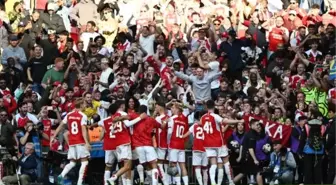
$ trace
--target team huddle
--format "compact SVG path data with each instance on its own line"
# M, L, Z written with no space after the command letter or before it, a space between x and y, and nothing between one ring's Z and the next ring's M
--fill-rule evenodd
M155 106L155 118L149 116L146 105L141 105L137 113L125 113L125 101L119 100L109 107L109 117L99 121L98 125L104 128L101 137L105 154L105 162L104 185L113 185L120 176L124 185L132 185L134 174L132 168L132 161L137 161L140 163L136 167L139 174L140 184L144 184L144 171L146 171L147 177L151 177L151 184L157 185L160 179L164 185L173 184L181 185L181 176L184 184L188 184L188 176L185 161L185 143L190 134L193 136L192 161L194 167L197 180L200 185L207 184L209 175L211 184L217 184L215 179L217 167L219 163L223 164L226 175L230 185L234 184L233 179L233 175L228 156L228 150L223 141L221 127L221 123L232 124L244 123L244 120L232 120L221 117L214 113L215 105L214 101L210 100L206 102L207 112L195 114L195 123L189 127L187 118L182 114L183 108L179 103L175 103L170 107L171 117L167 115L166 105L158 102ZM87 116L80 111L82 100L77 100L74 110L66 115L62 122L55 132L55 138L67 124L69 132L68 141L69 145L68 156L70 163L66 165L58 178L58 183L61 184L63 179L72 168L76 166L76 161L81 160L78 183L79 185L83 184L84 176L90 154L90 145L86 126L87 122ZM111 169L116 163L121 164L115 173L111 174ZM210 164L209 172L207 168Z

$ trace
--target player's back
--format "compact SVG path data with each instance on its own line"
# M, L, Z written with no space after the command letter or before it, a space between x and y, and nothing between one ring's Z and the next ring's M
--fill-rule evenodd
M195 151L203 152L205 151L204 144L204 138L205 140L204 131L202 125L196 123L188 130L192 133L193 137L193 146L192 150Z
M64 119L68 125L69 131L69 145L84 144L85 144L85 141L82 132L82 125L86 125L87 123L87 116L83 113L79 111L73 111L69 113L68 113Z
M153 146L152 141L152 134L154 130L156 123L156 122L153 118L149 117L143 119L133 126L133 134L132 139L133 144L135 147L144 146Z
M168 148L167 139L167 127L163 129L161 128L157 128L156 131L156 143L157 143L159 148L165 149ZM167 121L169 117L168 115L159 115L161 116L157 116L155 119L158 123L163 124L163 121Z
M129 144L131 143L130 133L128 128L122 121L118 121L120 122L113 123L113 132L110 137L113 139L113 143L114 141L116 146L117 146ZM127 113L118 111L118 112L113 115L112 118L113 119L116 117L123 116L127 115Z
M183 114L178 114L180 115L175 115L170 118L170 123L168 123L168 126L171 127L172 131L172 133L169 144L169 148L173 149L184 150L185 148L185 144L186 138L183 138L183 135L187 133L188 129L189 129L188 120Z
M219 115L212 113L208 113L202 116L200 121L203 127L205 138L204 143L204 147L206 148L217 147L221 147L223 144L221 131L220 127L220 123L222 119Z
M103 146L104 150L115 150L116 148L115 143L113 141L114 138L112 138L113 136L113 130L114 132L113 125L113 118L114 117L110 116L106 118L100 121L99 121L98 125L101 126L103 126L105 130Z

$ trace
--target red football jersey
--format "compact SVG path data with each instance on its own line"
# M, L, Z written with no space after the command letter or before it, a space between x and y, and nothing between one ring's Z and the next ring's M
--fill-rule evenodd
M115 124L114 122L112 129L113 127L113 133L109 136L112 140L113 139L114 146L117 147L123 145L131 144L131 138L129 130L127 126L122 122L116 122ZM114 118L114 117L127 115L127 113L118 111L120 112L115 113L112 117Z
M193 137L193 146L192 150L194 151L203 152L205 151L204 144L204 137L205 139L203 128L201 125L195 123L195 124L190 127L189 132L192 133Z
M45 119L41 120L41 121L44 127L43 128L43 133L49 136L50 139L51 135L51 126L53 125L53 121L55 120L49 119ZM42 141L42 146L50 146L50 140L47 140L43 138Z
M87 116L83 113L79 111L73 111L69 113L64 117L63 122L68 124L69 134L69 146L74 145L81 144L85 144L85 142L84 138L82 134L82 125L87 125Z
M184 150L185 148L185 142L187 139L188 138L183 138L183 135L186 134L189 129L188 120L181 112L181 114L172 116L169 121L168 124L168 128L173 130L172 131L171 137L170 139L169 148L172 149Z
M133 128L132 143L134 147L149 146L153 146L152 139L152 134L155 128L161 127L162 126L153 119L154 118L148 117L133 125Z
M269 34L269 50L272 51L276 51L278 46L278 44L284 44L285 41L283 37L284 32L285 32L287 31L283 28L278 28L276 27L272 29Z
M103 145L103 149L106 150L115 150L116 148L114 140L116 138L112 138L114 137L114 128L112 127L116 127L117 124L112 125L113 121L113 118L116 116L114 115L112 116L110 116L104 119L99 121L98 124L100 126L101 126L105 128L104 140Z
M210 112L201 117L201 120L200 120L203 127L205 137L204 146L206 148L215 148L223 146L223 143L221 131L220 124L223 120L223 118L218 115L214 113L210 113Z
M161 129L162 128L157 128L156 131L156 142L159 148L166 149L168 148L167 139L167 128ZM164 120L168 120L169 116L165 115L161 115L157 117L156 116L156 121L161 124Z

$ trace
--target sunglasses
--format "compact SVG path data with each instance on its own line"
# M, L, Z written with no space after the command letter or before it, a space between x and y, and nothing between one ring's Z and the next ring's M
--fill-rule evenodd
M219 23L214 23L215 26L219 26L221 24Z
M289 16L297 16L294 14L289 14Z

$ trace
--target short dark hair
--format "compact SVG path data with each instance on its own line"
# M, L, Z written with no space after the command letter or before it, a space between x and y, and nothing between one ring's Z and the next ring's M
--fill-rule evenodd
M254 124L258 123L259 125L259 120L255 119L251 119L253 120L250 120L250 126L252 126Z
M208 100L206 103L207 110L208 109L214 109L215 107L215 102L212 100Z
M96 27L96 23L93 21L88 21L87 24L90 24L94 27Z
M142 113L147 113L147 109L148 110L146 105L140 105L139 107L139 111L140 115Z

